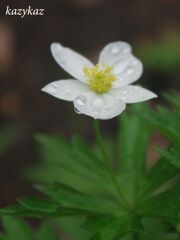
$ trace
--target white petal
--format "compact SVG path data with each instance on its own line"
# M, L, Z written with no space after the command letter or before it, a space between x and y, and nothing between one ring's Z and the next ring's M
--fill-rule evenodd
M120 59L123 58L123 59L130 55L131 53L131 47L128 43L120 41L118 42L113 42L105 46L102 50L99 57L99 62L102 63L109 65L114 65L117 61L120 57Z
M126 103L134 103L141 102L154 98L158 97L157 96L156 94L146 89L139 86L136 86L131 85L124 87L115 89L111 89L109 92L110 95L115 97L120 100L121 100Z
M83 68L86 66L88 67L92 67L93 65L89 60L78 53L68 48L62 46L61 44L57 43L52 43L51 46L51 51L54 58L59 65L66 71L74 77L84 82L86 82L86 78L83 72Z
M126 104L120 100L117 99L107 94L103 94L99 95L91 91L85 93L80 95L76 98L74 102L74 106L78 113L83 114L90 116L95 119L100 119L105 120L113 118L117 116L123 111L125 110Z
M42 90L42 91L46 92L51 95L59 99L65 100L68 101L74 101L75 98L79 95L89 90L88 85L85 84L77 80L73 80L73 79L71 80L61 80L50 83L45 86Z
M99 62L108 65L113 66L113 71L116 76L117 76L118 80L117 80L113 83L113 87L118 87L125 86L139 79L142 74L143 70L143 66L140 60L139 60L133 56L131 51L132 51L131 47L128 43L124 42L114 42L109 44L101 51L99 59Z
M133 56L134 55L129 55L129 56L116 62L114 65L114 67L113 71L116 76L118 79L113 83L113 87L116 88L128 85L129 84L138 80L142 74L143 70L143 66L140 60Z

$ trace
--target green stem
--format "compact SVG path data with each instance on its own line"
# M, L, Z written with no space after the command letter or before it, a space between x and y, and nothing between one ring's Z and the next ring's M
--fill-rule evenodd
M122 200L125 206L125 207L129 208L129 204L126 199L126 198L120 188L119 184L117 182L116 178L115 178L113 170L109 160L109 158L105 148L103 139L100 129L99 122L100 121L96 120L94 122L94 127L97 141L101 150L103 156L104 162L108 170L113 183L120 197L120 200Z

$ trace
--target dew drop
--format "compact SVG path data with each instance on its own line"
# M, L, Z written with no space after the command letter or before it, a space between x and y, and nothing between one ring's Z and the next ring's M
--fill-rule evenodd
M58 84L54 83L52 84L50 84L48 88L48 91L52 93L56 93L58 90Z
M65 67L65 63L66 65L65 61L61 60L60 63L62 67Z
M135 62L134 60L132 64L135 66L138 64L138 61L135 60Z
M124 95L128 93L127 92L129 91L125 90L121 93Z
M132 68L128 68L130 69L127 69L126 73L129 75L133 74L134 73L134 69Z
M71 90L70 89L66 89L66 93L69 94L71 93Z
M83 114L75 107L74 106L74 111L78 114Z
M125 53L129 53L130 51L130 49L128 48L126 48L122 51Z
M113 46L112 50L110 51L113 53L118 53L119 52L119 48L117 46Z
M82 96L78 96L75 100L75 103L80 106L85 106L87 101L86 97L81 95Z
M60 52L62 48L63 47L59 44L55 43L51 45L54 47L54 48L56 52Z
M102 98L98 97L99 98L95 98L92 103L92 107L96 110L101 108L104 104L104 102Z

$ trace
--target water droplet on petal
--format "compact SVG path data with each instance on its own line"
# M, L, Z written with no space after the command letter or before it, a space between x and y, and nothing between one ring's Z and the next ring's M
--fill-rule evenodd
M65 63L66 65L65 61L61 60L60 63L62 67L65 67Z
M134 60L132 64L135 66L139 63L138 62L137 60Z
M121 93L124 95L128 93L127 92L129 91L125 90Z
M69 94L71 93L71 90L70 89L66 89L66 93Z
M92 106L94 110L99 110L104 104L104 100L100 97L95 98L92 102Z
M113 46L112 50L110 51L113 53L118 53L119 52L119 48L117 46Z
M58 90L58 84L54 83L53 83L49 85L48 88L48 92L52 93L56 93Z
M56 52L60 52L62 48L62 46L60 44L54 43L52 45L54 48Z
M129 53L130 51L130 49L128 48L126 48L122 51L125 53Z
M74 111L78 114L83 114L75 107L74 106Z
M130 75L134 73L134 69L132 68L128 68L126 72L129 76Z
M52 86L57 89L58 88L58 84L57 83L53 83Z
M79 96L75 99L75 103L80 106L85 106L87 101L86 97L81 95Z

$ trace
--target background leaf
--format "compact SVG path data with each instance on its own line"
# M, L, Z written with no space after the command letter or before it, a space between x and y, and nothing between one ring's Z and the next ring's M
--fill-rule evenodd
M121 115L120 119L119 142L120 169L119 182L123 182L121 186L125 185L126 192L128 192L128 199L131 204L140 198L143 188L143 183L146 172L145 164L146 160L147 148L149 144L151 133L151 128L146 124L147 123L135 115L131 113L126 112ZM142 104L137 104L131 108L140 111L146 107Z

